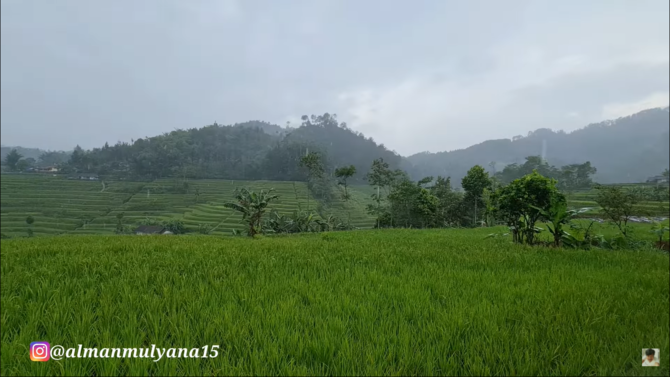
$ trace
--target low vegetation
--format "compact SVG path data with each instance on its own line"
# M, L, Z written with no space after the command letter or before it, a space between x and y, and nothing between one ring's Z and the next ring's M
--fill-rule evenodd
M83 236L2 240L2 334L1 375L549 375L641 375L639 348L655 345L664 356L670 353L668 254L652 249L607 251L531 248L499 239L483 239L489 228L434 230L376 230L255 239L196 236L187 237ZM157 362L140 359L72 359L35 363L26 356L29 343L40 340L75 348L79 343L90 347L199 347L220 344L220 355L213 359L163 359ZM667 362L651 374L668 375Z

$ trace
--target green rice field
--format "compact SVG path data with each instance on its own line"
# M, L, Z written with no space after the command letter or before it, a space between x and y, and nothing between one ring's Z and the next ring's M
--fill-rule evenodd
M199 224L207 224L216 229L211 234L219 235L230 234L233 229L242 229L240 215L232 210L223 207L224 203L233 200L234 188L245 187L257 190L274 188L280 199L272 204L271 208L283 214L290 214L296 210L307 210L316 211L318 203L313 199L308 201L306 184L301 182L206 180L188 180L188 193L171 193L172 187L184 184L181 180L168 179L151 182L129 182L117 181L109 182L68 180L62 177L27 175L3 175L1 186L1 231L8 236L22 236L26 234L27 225L25 220L30 214L35 220L32 228L36 236L44 236L64 234L113 234L117 223L117 214L123 213L123 224L134 225L139 221L148 217L161 220L170 219L181 219L188 230L197 231ZM365 212L365 204L369 197L353 189L355 198L346 204L341 200L333 203L331 212L351 221L354 226L361 229L372 228L376 220ZM195 195L196 187L199 195Z
M3 240L1 252L1 374L39 376L114 375L560 375L668 375L670 282L668 253L655 250L574 250L519 246L504 239L484 239L490 228L459 230L370 230L261 238L70 235ZM29 357L30 342L45 341L66 347L131 347L188 348L220 345L218 357L145 359L67 358L34 363ZM661 368L641 368L641 348L661 348Z
M325 207L313 199L309 200L305 182L207 180L188 180L188 193L175 193L173 188L183 185L182 180L166 179L149 182L137 182L115 181L109 182L68 180L63 177L32 175L3 174L1 183L0 230L8 236L25 236L27 231L26 216L32 216L35 220L32 228L35 236L47 236L71 234L113 234L117 223L117 214L123 213L123 225L134 225L148 217L160 220L179 219L183 221L188 231L196 232L200 224L212 226L214 235L230 234L233 229L243 230L239 214L222 206L226 202L233 200L234 188L245 187L256 190L274 188L280 199L270 207L283 214L289 214L296 210L309 210L335 215L360 229L374 228L375 218L367 213L364 207L371 202L372 187L364 185L352 185L349 189L352 198L348 201L336 200ZM592 211L585 213L584 217L597 217L599 208L595 200L595 192L591 190L569 194L569 205L574 208L593 207ZM667 217L670 210L667 202L642 202L636 207L640 215Z

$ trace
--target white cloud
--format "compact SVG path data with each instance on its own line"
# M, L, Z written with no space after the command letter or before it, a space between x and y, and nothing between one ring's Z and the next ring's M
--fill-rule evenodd
M615 119L633 114L642 110L659 107L667 107L670 103L670 94L667 92L656 92L646 97L634 102L618 103L611 103L603 106L602 115L603 119Z
M7 143L48 148L95 147L101 143L158 134L177 128L199 127L215 121L226 124L255 119L299 124L301 114L338 113L339 120L404 154L462 148L491 138L507 138L542 127L571 129L667 100L669 76L668 2L655 0L577 0L437 1L337 0L261 2L234 0L150 0L108 2L103 5L86 2L46 2L35 8L29 1L1 2L2 52L2 140ZM52 125L66 125L67 133Z
M339 95L340 105L351 118L350 126L367 134L404 154L416 153L424 150L437 151L458 149L489 139L510 137L543 127L570 131L596 121L627 115L651 107L668 106L668 74L659 72L670 68L668 53L668 36L657 32L668 22L655 22L657 14L648 13L649 9L632 12L627 9L630 3L618 3L618 7L593 7L591 17L583 16L590 22L580 22L579 17L554 19L555 23L544 24L546 20L538 16L540 6L533 3L525 21L519 28L524 31L496 44L482 47L478 59L491 59L490 69L472 75L456 74L449 63L424 69L423 74L400 77L394 84L351 89ZM447 77L443 80L434 80L434 76Z

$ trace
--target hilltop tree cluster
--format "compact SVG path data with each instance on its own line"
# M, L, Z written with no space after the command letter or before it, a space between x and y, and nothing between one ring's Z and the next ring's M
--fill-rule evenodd
M299 164L303 157L312 153L319 153L324 176L332 177L338 168L354 166L353 174L347 177L350 182L361 181L372 161L377 158L383 158L395 167L399 167L401 158L398 154L378 144L374 140L348 128L346 123L338 123L336 115L326 114L318 116L303 116L301 125L296 128L283 128L263 122L256 121L228 126L215 124L198 129L176 130L162 135L135 140L129 143L106 144L102 147L86 150L78 146L72 152L67 162L61 164L65 173L95 173L102 176L141 179L150 179L170 177L195 178L217 178L241 180L279 180L306 181L309 177L309 170Z

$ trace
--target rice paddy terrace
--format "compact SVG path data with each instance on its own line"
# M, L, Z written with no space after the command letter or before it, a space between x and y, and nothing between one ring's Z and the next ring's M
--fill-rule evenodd
M60 176L31 175L27 174L3 174L1 186L1 231L8 236L25 235L27 230L26 217L31 215L35 221L31 228L36 236L66 234L101 234L114 233L118 214L123 214L122 224L133 225L148 217L159 220L182 219L188 231L196 231L201 224L206 224L214 229L211 234L229 234L234 229L243 229L239 214L224 207L224 203L233 200L234 188L245 187L256 190L273 188L281 198L270 207L282 214L290 214L296 210L318 210L322 215L331 214L350 222L359 229L372 228L376 220L366 212L365 206L371 202L372 187L364 185L353 185L349 187L350 201L337 200L326 206L312 199L308 200L308 191L305 182L265 181L198 180L184 181L180 179L165 179L149 182L69 180ZM574 192L569 195L569 205L576 208L593 207L587 217L598 216L594 190ZM636 207L641 216L668 216L668 201L660 202L649 201L641 203Z
M584 214L587 217L598 216L598 211L601 209L595 201L596 195L596 189L589 189L569 193L567 196L568 200L568 205L573 208L582 208L589 207L594 209ZM664 185L666 192L665 201L657 201L649 200L643 201L634 206L635 210L637 216L668 217L670 210L668 199L668 187ZM622 184L625 187L652 188L654 184Z
M133 225L148 217L160 220L181 219L189 231L197 231L199 224L207 224L215 228L211 234L230 234L231 230L243 228L239 214L224 207L224 203L233 200L234 188L245 187L255 190L273 188L280 198L269 207L283 214L290 214L296 210L308 210L315 211L318 204L314 199L308 200L307 185L302 182L207 180L189 180L186 187L183 181L172 179L159 180L151 182L135 182L115 181L111 182L70 180L60 177L29 175L3 175L1 187L1 231L7 235L25 235L28 226L25 221L27 216L32 216L35 220L32 226L35 235L82 234L97 234L114 233L117 222L117 214L123 213L122 224ZM338 200L329 207L330 212L344 218L349 217L353 225L359 228L372 228L375 219L366 213L364 205L356 201L368 196L354 190L352 194L354 198L346 204Z

